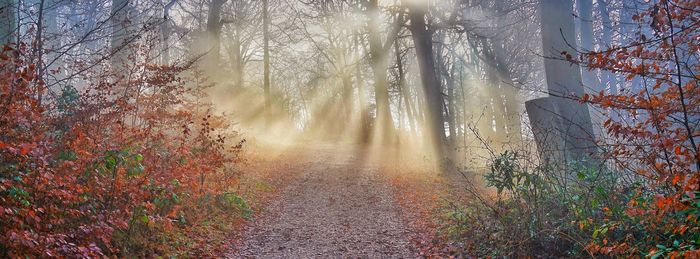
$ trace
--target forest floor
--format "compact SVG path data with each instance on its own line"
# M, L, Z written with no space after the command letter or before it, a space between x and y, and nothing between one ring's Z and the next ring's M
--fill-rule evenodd
M235 258L415 258L420 256L415 240L422 230L413 226L397 195L405 195L397 192L378 164L366 160L367 156L364 151L348 146L325 145L308 149L305 155L295 156L300 160L293 163L304 165L281 170L298 170L295 177L283 186L272 201L234 237L229 251L225 253L226 257Z

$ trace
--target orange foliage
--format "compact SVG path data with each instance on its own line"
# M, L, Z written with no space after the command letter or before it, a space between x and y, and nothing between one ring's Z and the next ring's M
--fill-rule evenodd
M158 226L166 230L184 222L197 220L198 215L190 209L223 192L234 178L226 167L234 163L241 145L226 145L223 119L210 115L207 106L200 104L195 97L201 96L200 82L180 78L188 68L169 66L147 66L137 81L111 83L106 75L94 75L95 80L82 90L64 89L62 96L42 103L38 100L43 82L37 77L34 64L28 64L22 56L26 47L21 45L18 51L7 47L0 55L0 189L0 256L21 257L91 257L138 253L132 244L138 231Z
M579 61L590 69L597 69L615 72L626 80L633 82L631 87L621 89L619 93L601 93L583 96L582 100L612 112L621 114L620 119L608 119L604 124L609 134L614 138L609 157L621 167L635 172L644 180L637 199L629 203L628 214L636 225L628 227L629 235L614 238L616 242L603 242L599 240L588 247L590 251L611 255L630 254L663 255L672 257L698 255L700 247L699 228L697 218L700 214L700 200L697 196L700 189L700 155L698 151L700 138L700 89L697 82L700 78L698 58L698 43L700 39L700 0L669 1L661 0L633 18L641 26L636 40L624 46L614 46L602 52L583 53Z

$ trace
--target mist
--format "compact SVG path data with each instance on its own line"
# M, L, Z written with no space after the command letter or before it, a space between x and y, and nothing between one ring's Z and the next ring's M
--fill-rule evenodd
M0 205L0 257L89 257L366 258L522 257L693 257L699 254L700 113L699 0L66 0L0 0Z
M260 1L236 1L200 14L209 21L215 16L222 16L219 26L208 26L200 39L194 39L189 49L200 50L188 53L198 58L197 65L214 85L209 91L215 110L230 117L248 138L267 143L302 143L313 140L385 146L428 155L435 161L447 158L458 164L482 163L487 154L484 145L500 150L509 145L522 145L531 133L527 129L523 103L543 89L541 42L538 32L538 21L530 18L538 11L532 3L483 4L455 10L456 3L429 4L420 1L410 4L431 16L431 23L444 24L444 29L430 32L433 43L432 57L419 57L416 52L409 19L402 4L394 1L371 3L336 1L276 1L268 7L269 25L267 32L263 28ZM436 96L426 97L418 58L434 58L431 87L440 89ZM270 86L265 85L265 32L268 36ZM172 9L173 21L188 20L188 16L176 17L177 9ZM430 105L440 108L439 113L429 109ZM439 135L437 144L431 135ZM505 11L518 6L517 11Z

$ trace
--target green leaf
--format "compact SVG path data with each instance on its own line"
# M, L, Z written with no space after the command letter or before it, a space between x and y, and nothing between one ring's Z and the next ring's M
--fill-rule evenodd
M662 250L660 250L658 251L651 256L650 259L656 259L660 257L664 254L664 251Z
M144 224L147 224L149 221L149 219L147 215L142 215L139 217L139 221Z
M145 169L143 165L139 164L135 165L137 166L133 166L129 168L127 172L127 176L135 176L141 174Z

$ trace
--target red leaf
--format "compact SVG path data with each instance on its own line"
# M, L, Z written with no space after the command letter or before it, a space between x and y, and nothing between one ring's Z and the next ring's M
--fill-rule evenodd
M25 144L26 145L22 145L20 150L20 154L23 155L27 155L30 150L29 146Z
M680 146L677 146L674 151L676 155L680 155L682 154L682 150Z

